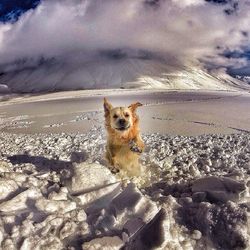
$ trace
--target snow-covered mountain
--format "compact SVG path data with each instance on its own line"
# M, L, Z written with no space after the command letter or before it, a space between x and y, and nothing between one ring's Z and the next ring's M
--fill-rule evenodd
M250 76L243 76L237 75L236 78L246 83L250 84Z
M197 66L192 65L184 66L176 62L172 59L169 60L143 53L131 56L119 50L118 51L104 52L95 57L91 57L80 55L70 56L58 59L41 59L35 62L31 60L25 60L16 62L0 68L0 84L6 92L6 85L11 92L47 92L65 90L88 89L123 88L163 89L230 89L249 88L249 85L226 74L216 73L210 74L205 70Z

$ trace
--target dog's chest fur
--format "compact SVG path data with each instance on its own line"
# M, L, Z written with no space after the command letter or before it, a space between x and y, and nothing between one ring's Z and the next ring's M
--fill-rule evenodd
M112 156L113 154L113 163L123 169L126 169L137 168L139 155L131 151L130 147L127 141L125 140L108 140L107 148L108 147L109 149Z
M133 152L132 152L128 143L124 144L121 143L117 144L113 144L112 142L108 142L108 144L109 148L112 153L117 159L121 159L121 163L125 158L126 162L134 158L137 155Z

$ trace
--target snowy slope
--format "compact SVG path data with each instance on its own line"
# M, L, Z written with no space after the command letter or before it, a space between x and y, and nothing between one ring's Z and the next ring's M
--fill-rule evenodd
M179 66L164 59L152 57L132 57L120 55L100 56L86 60L72 56L58 60L53 59L40 61L38 65L34 65L34 62L25 61L21 63L6 66L1 70L5 73L0 74L0 84L7 85L12 92L42 92L64 90L89 89L120 88L135 88L158 89L214 89L218 90L225 89L234 89L249 88L248 84L233 78L228 75L212 75L201 69L193 65L185 66Z

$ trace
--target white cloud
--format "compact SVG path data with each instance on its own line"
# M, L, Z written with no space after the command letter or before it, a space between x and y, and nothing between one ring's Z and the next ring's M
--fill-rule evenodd
M205 1L203 0L171 0L180 7L186 7L192 5L201 5L205 4Z
M5 64L23 58L38 58L42 56L46 58L54 57L67 58L67 55L78 54L77 60L85 60L90 57L91 52L108 49L125 48L132 50L145 50L176 58L184 64L188 61L196 61L200 60L213 63L220 66L232 65L236 61L218 56L224 49L231 50L239 50L244 45L250 45L249 36L242 35L242 31L250 32L250 6L247 0L240 0L237 14L227 15L222 11L226 6L213 4L200 0L170 0L160 1L156 4L145 4L145 0L60 0L44 0L35 10L31 10L26 13L14 24L0 24L0 64ZM244 64L243 59L240 63Z
M1 45L2 47L3 41L4 38L5 40L5 34L11 27L11 25L9 24L0 24L0 50L2 50Z
M13 24L9 32L3 34L1 56L2 60L6 60L18 57L38 55L50 56L56 54L78 49L87 50L91 49L128 47L133 48L147 49L153 51L172 52L183 55L202 54L211 53L218 44L233 49L238 48L247 39L241 35L241 30L249 30L250 6L247 10L242 7L238 15L227 16L223 13L222 7L214 6L208 3L200 5L198 0L173 1L162 1L160 8L156 9L150 8L146 8L142 0L121 0L117 1L113 0L104 1L98 0L84 1L44 1L36 10L32 10L27 13L15 24ZM189 6L189 8L179 8L180 2L184 6ZM244 7L244 3L240 5Z

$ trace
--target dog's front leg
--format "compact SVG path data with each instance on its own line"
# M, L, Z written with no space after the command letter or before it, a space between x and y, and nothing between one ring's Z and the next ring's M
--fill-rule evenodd
M105 157L109 164L112 165L113 165L113 160L112 157L113 159L111 152L108 145L107 147L106 145L106 152Z
M136 135L138 136L135 138L136 143L143 153L145 146L145 145L140 135Z
M118 173L120 168L119 162L118 162L116 157L114 157L112 158L113 162L113 166L117 171Z
M111 172L115 173L119 172L119 165L113 152L112 151L112 145L111 147L110 145L106 147L106 158L111 168L110 167Z

